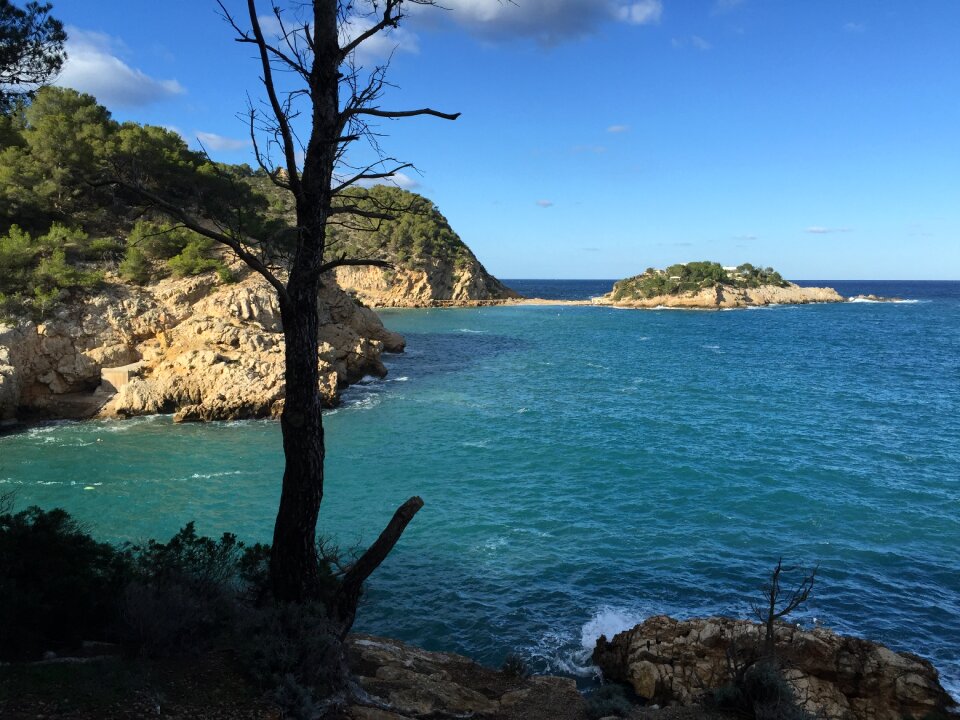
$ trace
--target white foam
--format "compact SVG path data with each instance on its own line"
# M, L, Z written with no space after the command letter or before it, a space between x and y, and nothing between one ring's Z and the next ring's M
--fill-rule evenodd
M393 378L388 381L395 382L405 382L409 381L409 377L405 376L400 376L402 377L394 378Z
M472 334L484 334L488 331L470 329L468 328L460 328L457 332Z
M204 473L195 473L191 475L191 479L211 479L215 478L239 475L243 474L242 471L222 471L224 472Z
M613 638L616 634L632 628L644 620L645 616L637 612L603 605L581 629L581 647L592 652L598 639L602 636L606 636L608 640Z

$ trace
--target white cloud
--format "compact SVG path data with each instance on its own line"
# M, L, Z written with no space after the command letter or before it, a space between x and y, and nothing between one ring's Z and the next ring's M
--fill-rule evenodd
M635 2L622 6L617 9L617 16L621 21L633 24L641 25L659 22L662 15L662 4L660 0L640 0L639 2Z
M542 199L536 201L536 205L542 208L548 208L553 206L555 203L549 200Z
M386 179L388 182L402 189L411 190L421 187L420 181L402 172L396 172Z
M250 146L250 139L239 139L231 138L208 132L196 131L194 134L196 138L207 150L222 151L231 151L244 149Z
M849 227L834 228L821 226L810 226L805 229L805 232L811 234L824 234L845 233L852 232L853 229Z
M122 42L105 34L87 31L74 27L68 27L67 60L56 84L90 94L107 107L134 107L153 103L187 92L176 79L161 80L150 77L138 69L131 67L118 57L116 53L124 53L126 49Z
M744 4L745 0L716 0L714 7L714 13L722 13L731 11Z
M852 22L848 22L843 25L843 29L845 32L857 34L862 33L866 31L866 25L863 23Z
M712 49L712 44L706 40L699 36L695 35L691 36L691 45L701 51L706 51Z
M615 124L608 127L606 131L609 133L617 134L622 133L629 131L629 125L623 124Z
M451 11L445 15L433 9L416 10L417 17L432 22L452 21L478 33L492 38L528 37L550 44L569 38L591 35L603 23L615 21L636 25L656 24L661 19L663 11L662 0L525 0L514 2L503 0L444 0L443 5Z

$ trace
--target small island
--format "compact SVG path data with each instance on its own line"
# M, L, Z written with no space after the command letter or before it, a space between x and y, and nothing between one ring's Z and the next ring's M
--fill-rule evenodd
M594 300L595 304L634 308L674 308L709 309L794 304L845 302L845 298L832 288L801 287L784 279L780 273L769 267L763 268L747 263L728 268L712 260L671 265L664 269L649 268L642 273L615 283L611 292Z

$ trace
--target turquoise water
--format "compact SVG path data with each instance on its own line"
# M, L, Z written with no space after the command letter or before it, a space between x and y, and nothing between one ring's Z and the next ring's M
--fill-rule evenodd
M791 307L723 312L631 311L589 307L529 307L383 312L387 326L407 336L409 352L388 359L389 379L366 382L348 391L344 406L328 414L328 482L320 524L344 545L371 541L402 500L419 493L427 503L372 582L357 627L498 664L508 652L520 652L536 670L589 674L588 651L598 633L624 628L653 613L747 615L758 586L779 555L796 564L820 564L819 583L798 620L876 639L932 659L956 695L960 683L960 284L901 286L918 303ZM278 425L269 421L174 426L167 417L116 423L58 424L0 438L0 490L16 489L19 505L66 506L106 539L167 537L190 518L208 535L230 530L252 540L269 540L282 463Z

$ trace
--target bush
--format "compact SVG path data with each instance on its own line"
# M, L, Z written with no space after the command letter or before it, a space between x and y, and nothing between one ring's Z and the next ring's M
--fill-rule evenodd
M713 691L712 696L713 704L720 709L730 710L756 720L810 720L810 715L800 707L792 688L777 665L769 660L760 660L745 670L741 679Z
M631 713L634 706L628 698L625 688L616 684L605 684L598 688L587 697L587 716L593 720L609 716L626 717Z
M46 511L32 507L18 513L5 512L0 517L0 618L0 659L15 660L36 658L47 650L73 647L85 639L97 639L105 636L116 609L115 602L130 575L131 567L128 555L107 544L94 541L83 527L61 509Z
M136 284L143 285L149 282L152 276L152 266L145 253L137 245L128 245L125 252L124 257L120 264L118 269L121 276L125 279Z
M310 719L318 716L323 705L341 696L344 691L348 675L344 662L342 644L333 625L328 618L325 605L317 603L300 605L294 604L268 605L251 611L238 625L241 658L255 681L265 690L271 692L275 701L288 717Z
M133 562L134 578L124 590L121 598L118 631L127 647L154 656L202 649L226 633L235 618L238 600L248 589L249 579L265 554L264 546L258 545L248 548L228 532L218 540L198 535L191 521L165 544L152 540L146 545L129 549Z
M515 653L509 653L505 658L500 670L501 673L508 678L515 680L523 680L531 676L531 672L526 663L521 656Z
M217 259L209 257L213 242L207 238L198 237L189 242L179 254L167 260L167 265L175 277L184 277L196 275L212 270L220 270L223 266L222 262Z

